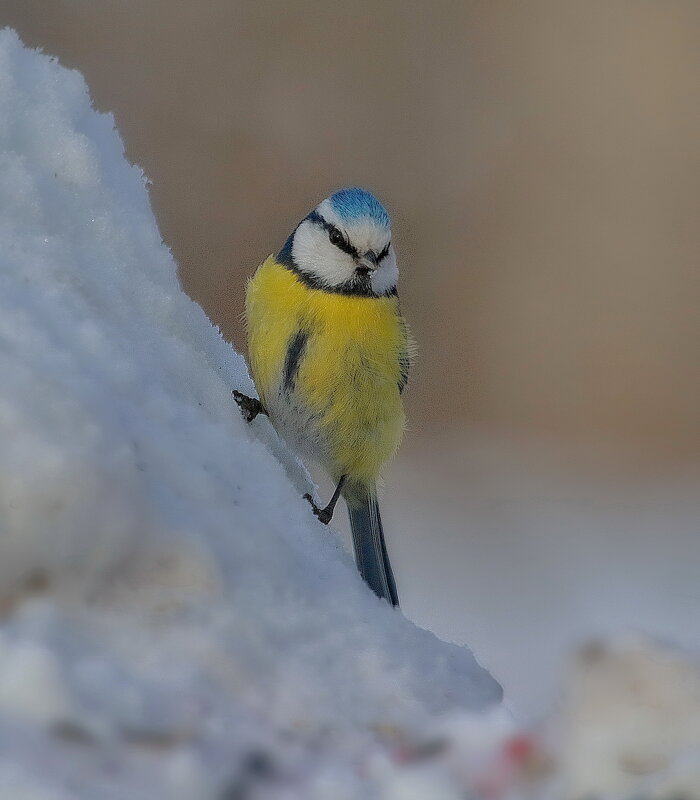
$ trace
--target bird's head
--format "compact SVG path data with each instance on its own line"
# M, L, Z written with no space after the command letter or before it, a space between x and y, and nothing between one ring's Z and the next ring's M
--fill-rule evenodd
M386 296L395 293L398 276L396 258L391 241L390 219L385 209L373 195L361 188L347 188L336 192L321 202L297 227L279 254L279 260L297 272L306 282L315 287L351 295Z

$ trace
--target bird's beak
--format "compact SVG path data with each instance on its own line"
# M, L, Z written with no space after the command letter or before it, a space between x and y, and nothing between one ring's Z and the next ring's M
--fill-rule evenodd
M367 271L372 272L376 270L378 266L378 255L373 251L371 250L366 253L359 260L358 266L362 269L369 270Z

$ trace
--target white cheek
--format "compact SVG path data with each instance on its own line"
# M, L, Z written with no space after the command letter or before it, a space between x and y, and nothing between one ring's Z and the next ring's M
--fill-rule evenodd
M384 294L392 289L397 285L398 279L398 269L395 251L392 246L388 254L382 261L379 267L372 276L371 282L374 292L379 295Z
M330 243L326 231L305 220L297 229L294 238L292 250L292 256L299 269L306 273L316 276L330 286L337 286L349 280L354 273L355 265L353 258Z

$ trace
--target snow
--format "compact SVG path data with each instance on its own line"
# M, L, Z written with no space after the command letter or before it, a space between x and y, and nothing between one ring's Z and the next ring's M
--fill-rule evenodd
M397 788L396 769L382 768L396 742L412 739L444 715L489 708L500 699L500 688L465 648L448 645L415 626L368 592L335 534L315 521L301 495L312 488L307 474L262 418L247 427L231 400L231 388L252 391L244 362L179 286L175 262L160 237L141 170L127 163L111 116L94 111L81 75L22 45L14 31L0 31L0 438L0 793L17 800L253 797L357 798L414 796ZM444 787L447 776L426 779Z
M578 797L595 797L604 792L621 797L640 795L639 781L655 784L675 782L686 770L686 764L679 763L679 757L691 755L696 777L693 793L678 792L675 797L697 797L700 791L700 679L698 664L681 652L668 647L662 648L638 637L629 636L611 645L595 643L583 648L570 675L562 717L567 733L562 759L569 784L568 794Z

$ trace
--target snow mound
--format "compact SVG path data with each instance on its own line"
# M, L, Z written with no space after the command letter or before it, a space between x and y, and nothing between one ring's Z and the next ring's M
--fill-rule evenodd
M22 45L14 31L0 32L0 550L0 795L24 798L243 798L264 787L268 797L377 797L383 780L362 764L449 710L486 708L500 699L500 689L466 649L449 645L411 624L368 591L332 533L314 521L302 496L309 479L263 419L246 426L231 399L231 388L252 389L244 363L179 286L175 262L160 238L141 171L127 163L111 116L94 111L81 75Z

